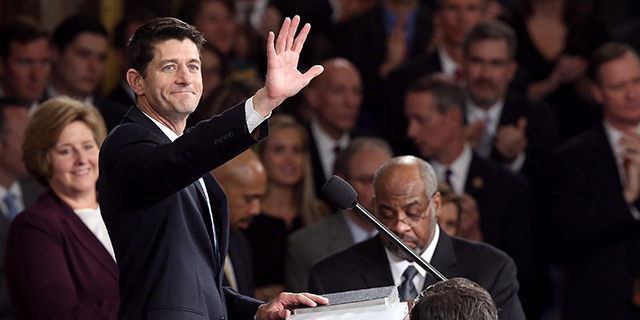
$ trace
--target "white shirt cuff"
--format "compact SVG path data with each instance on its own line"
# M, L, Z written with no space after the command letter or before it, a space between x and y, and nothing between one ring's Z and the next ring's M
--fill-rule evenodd
M270 112L266 117L262 117L254 108L253 103L253 96L245 102L245 110L246 120L247 126L249 133L252 133L259 125L270 117L272 113Z

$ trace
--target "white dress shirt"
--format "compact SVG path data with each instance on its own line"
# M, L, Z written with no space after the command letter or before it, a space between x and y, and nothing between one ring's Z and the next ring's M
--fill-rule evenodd
M437 47L437 52L442 69L442 73L446 75L455 79L455 73L458 69L459 65L446 51L445 46L441 45Z
M603 121L605 132L612 150L612 152L616 161L618 171L621 183L623 186L626 182L626 173L624 167L624 162L622 154L625 151L624 148L619 145L619 141L621 137L622 132L610 125L607 121ZM634 219L640 221L640 211L633 205L628 205L629 209ZM640 132L640 124L636 129L637 132Z
M73 210L76 214L103 245L108 252L115 261L115 256L113 247L110 238L103 220L101 214L100 208L99 207L95 209L87 208L89 209L79 209Z
M408 266L413 266L417 269L418 273L412 280L412 281L419 294L422 290L426 279L427 271L423 269L417 263L408 261L403 258L398 257L396 254L391 252L385 246L385 251L389 262L394 284L397 286L401 285L402 281L402 275ZM431 242L425 251L420 256L430 264L439 239L440 229L436 226L434 236Z
M350 141L350 137L348 132L345 132L339 140L335 140L328 135L321 127L316 117L311 119L310 126L310 130L316 143L317 149L322 166L326 181L330 179L333 174L336 157L335 149L337 146L343 151L348 145Z
M467 143L465 143L461 154L448 166L443 164L436 160L431 160L430 162L434 170L439 181L445 181L445 173L447 169L451 170L451 174L450 178L451 186L455 193L459 195L463 195L469 169L472 158L472 147Z

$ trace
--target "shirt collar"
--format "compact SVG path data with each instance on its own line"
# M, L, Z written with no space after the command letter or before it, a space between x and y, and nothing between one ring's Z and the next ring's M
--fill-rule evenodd
M454 77L456 71L458 67L458 63L453 59L451 57L446 51L445 47L443 45L439 45L437 49L438 56L442 67L442 72L446 75L452 77Z
M445 165L434 159L430 161L439 180L444 182L445 178L445 173L447 169L450 169L452 173L451 180L452 187L456 194L461 195L464 193L464 189L471 161L472 161L473 154L471 146L465 142L461 154L448 166Z
M495 134L500 118L504 105L504 100L500 100L495 103L487 110L480 107L468 98L466 105L466 115L468 123L472 123L481 120L489 119L490 128L488 128L490 133Z
M141 109L140 111L152 121L165 135L168 138L173 142L174 141L179 137L176 133L158 121L154 119L143 111Z
M385 246L385 250L390 266L395 285L400 285L402 281L402 275L407 267L411 265L415 267L421 277L419 291L421 291L422 286L426 277L427 272L415 262L410 262L404 259L399 257L395 254L390 251ZM437 244L439 240L440 228L436 225L433 239L426 249L420 256L426 261L430 263L434 254Z
M333 173L333 167L335 160L335 150L336 144L343 151L348 145L350 141L350 136L348 132L343 133L340 139L336 141L329 136L321 127L317 118L315 117L310 120L310 130L316 143L317 150L322 164L326 179L329 179Z

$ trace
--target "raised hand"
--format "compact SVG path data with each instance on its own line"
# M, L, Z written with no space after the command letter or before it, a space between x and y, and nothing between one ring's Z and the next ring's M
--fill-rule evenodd
M310 25L306 24L302 29L297 38L295 36L300 20L300 16L296 16L292 19L286 18L282 25L276 40L273 32L269 32L267 43L267 60L268 60L266 81L264 87L258 91L254 97L254 109L263 116L267 115L287 98L296 94L303 88L308 85L312 79L322 73L323 66L314 66L305 73L301 73L297 68L298 66L299 56L310 29Z
M631 130L630 132L623 132L619 141L619 145L624 148L624 152L622 153L624 168L626 176L626 180L623 186L623 195L627 203L630 204L636 201L640 196L640 134Z
M523 152L527 146L528 142L526 136L526 130L527 122L526 118L522 117L518 119L518 120L516 125L507 125L500 127L497 133L496 132L495 146L498 151L508 163L512 163L517 158L519 154Z

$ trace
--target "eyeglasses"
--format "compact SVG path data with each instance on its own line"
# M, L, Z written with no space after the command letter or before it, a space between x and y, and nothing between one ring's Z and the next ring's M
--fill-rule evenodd
M388 225L393 225L400 221L409 226L413 228L422 220L426 218L431 209L432 211L433 196L432 196L427 207L423 212L417 213L405 212L405 217L402 219L398 219L398 214L390 214L386 215L381 213L378 218L384 223Z

